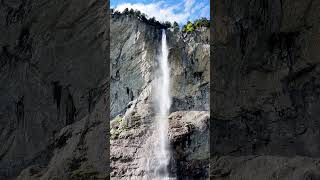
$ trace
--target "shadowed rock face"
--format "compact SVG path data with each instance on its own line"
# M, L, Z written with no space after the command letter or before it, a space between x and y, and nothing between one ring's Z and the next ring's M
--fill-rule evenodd
M161 47L161 29L141 21L137 18L129 15L114 15L111 19L111 41L110 45L111 61L111 115L113 119L110 124L111 142L110 140L111 178L118 179L153 179L148 176L152 170L148 171L147 159L152 156L152 146L158 137L153 134L155 118L153 88L154 79L157 74L158 58ZM186 34L179 32L173 32L169 28L166 32L169 51L170 76L172 101L169 132L172 156L169 169L170 175L174 175L179 179L204 179L209 177L209 150L208 139L209 105L208 101L209 97L209 29L206 28L191 34Z
M212 158L217 157L229 159L223 163L219 160L212 162L215 170L211 172L212 176L223 179L233 179L237 177L245 179L255 179L249 171L243 171L243 167L250 169L261 177L268 179L291 179L289 174L296 173L295 179L307 179L311 177L319 178L315 170L319 168L317 163L311 163L310 157L315 158L320 157L319 139L320 101L320 78L319 29L320 25L318 20L320 16L318 12L320 7L319 1L289 1L285 0L279 1L270 0L256 1L237 1L221 1L214 4L214 22L212 54L213 64L212 79L213 85L211 91L212 98L211 142ZM280 166L288 162L294 167L307 165L306 169L293 168L289 169L285 168L273 169L268 166ZM249 155L258 155L260 160L243 160ZM266 162L266 169L259 169L258 163ZM293 156L305 156L310 158L299 159ZM228 165L229 170L225 170Z
M106 83L109 64L106 60L108 56L108 30L106 25L109 19L107 7L108 2L75 0L69 1L48 1L44 2L27 0L16 1L4 0L0 2L0 106L0 179L7 179L17 176L25 168L32 165L34 170L29 176L34 179L33 175L40 177L42 173L47 178L57 176L63 178L70 177L70 171L79 169L80 165L69 167L76 156L78 147L88 148L81 156L81 163L77 158L77 164L83 164L94 159L96 155L89 157L95 149L90 143L99 145L99 140L93 140L90 130L108 120L106 112L107 101L103 102L106 97ZM90 162L91 168L98 172L106 171L106 164ZM73 139L74 143L79 142L72 149L69 144L69 139ZM98 117L97 112L99 108L105 112ZM42 170L49 163L48 172ZM77 131L81 132L81 136L73 134ZM22 175L22 180L28 177ZM83 126L78 126L74 124L83 124ZM68 151L59 156L63 151ZM102 133L98 129L96 133ZM97 170L96 164L100 166ZM106 137L103 141L107 142ZM58 172L57 167L61 168Z

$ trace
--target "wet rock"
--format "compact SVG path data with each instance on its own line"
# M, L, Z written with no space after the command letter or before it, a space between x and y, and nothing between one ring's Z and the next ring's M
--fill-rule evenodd
M154 96L157 80L158 57L160 53L161 29L155 26L151 26L135 17L123 15L118 15L111 18L111 34L116 35L111 37L111 58L112 62L111 93L111 115L113 119L110 124L111 128L111 177L117 179L151 179L150 174L155 170L148 165L148 161L154 156L152 146L156 140L155 127L156 107L154 103L156 99L161 97ZM183 179L196 179L208 177L208 153L208 116L209 105L208 101L209 79L209 29L205 28L193 34L166 31L169 50L170 76L172 101L172 123L170 129L170 140L174 155L169 168L171 174ZM180 115L182 119L175 117Z
M178 111L170 115L170 120L169 135L173 158L171 164L170 173L181 179L205 179L209 174L209 146L208 131L209 113L206 111ZM152 142L154 142L157 137L153 136L156 128L153 123L143 123L131 128L121 126L122 120L118 118L111 121L111 138L111 152L111 177L119 179L148 179L148 166L147 161L152 152ZM141 116L141 119L150 118Z

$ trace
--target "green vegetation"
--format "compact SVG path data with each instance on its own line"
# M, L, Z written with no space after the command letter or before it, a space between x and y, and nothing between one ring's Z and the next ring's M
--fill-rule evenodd
M176 31L180 30L179 25L176 21L172 24L168 21L164 22L160 22L155 19L155 17L148 18L146 14L142 13L138 10L135 10L126 8L122 13L116 10L112 9L111 8L112 17L122 15L137 17L142 21L146 23L155 26L159 26L157 27L165 29L169 28L173 28ZM183 32L187 33L191 33L198 29L202 27L210 27L210 21L207 19L203 17L203 18L198 19L193 22L188 21L186 25L183 26L182 31Z
M112 17L115 17L120 15L124 15L128 16L137 17L142 21L148 24L155 26L157 26L164 29L170 28L172 26L170 22L160 22L155 19L155 17L148 18L146 14L142 13L138 10L135 10L126 8L122 13L116 10L112 9L111 10Z
M116 123L118 124L116 129L112 129L110 130L111 138L112 139L117 139L123 130L127 128L124 127L126 127L123 123L123 121L121 117L122 116L116 116L114 120L114 121L118 122Z
M130 118L126 121L125 122L121 116L117 116L112 120L115 124L114 125L111 129L110 131L111 139L118 139L120 134L125 131L129 130L132 128L136 128L140 126L141 124L141 115L135 111L133 112L132 112L128 118Z
M40 180L40 179L42 175L41 174L37 174L33 176L32 177L36 180Z
M140 126L141 122L140 124L141 117L137 112L133 112L131 116L131 127L136 127Z
M110 133L111 135L111 139L117 139L121 133L122 131L119 127L119 129L114 130L116 129L111 129Z
M93 169L89 168L90 169L79 169L72 171L71 178L76 179L84 179L88 178L95 179L103 179L99 177L99 173Z
M115 121L119 124L121 124L122 120L121 115L120 117L119 115L115 117Z
M205 18L201 18L197 20L194 22L194 24L196 28L203 27L210 27L210 21Z
M184 25L182 31L188 33L194 32L197 29L203 27L210 27L210 21L205 18L202 18L195 20L193 23L189 21L188 21L186 25Z
M99 174L98 173L98 172L91 169L87 170L78 170L80 169L76 170L72 172L72 176L70 177L79 177L77 178L82 177L83 177L90 176L88 177L95 175Z
M173 24L173 26L172 26L175 31L177 31L181 28L179 28L179 24L175 21Z
M164 22L164 24L167 28L171 28L172 26L170 22L169 21L165 21L167 22Z
M195 29L194 24L192 22L188 21L186 25L184 25L182 31L185 32L193 32Z

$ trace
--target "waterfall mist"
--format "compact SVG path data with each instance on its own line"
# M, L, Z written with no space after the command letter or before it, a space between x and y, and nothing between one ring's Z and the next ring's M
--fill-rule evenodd
M169 123L168 117L171 104L170 87L170 70L168 62L168 50L165 30L162 30L161 49L161 54L159 57L159 63L158 76L156 79L154 86L154 91L153 93L155 101L156 109L155 125L155 129L153 133L153 138L152 146L153 156L148 162L150 170L152 174L152 179L159 180L176 179L169 176L168 168L171 156L169 145L168 135Z

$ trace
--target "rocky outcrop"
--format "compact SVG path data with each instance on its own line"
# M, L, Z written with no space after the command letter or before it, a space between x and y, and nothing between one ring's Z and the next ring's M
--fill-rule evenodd
M178 111L171 114L169 118L169 128L170 126L169 135L170 143L172 147L172 152L175 165L173 173L177 175L178 179L205 179L209 174L209 133L209 111Z
M110 45L111 77L111 88L110 92L111 98L111 102L110 106L111 110L111 118L125 111L127 104L137 98L140 94L150 83L153 79L153 71L159 48L159 40L161 37L161 30L142 22L134 17L124 15L120 15L111 18L110 27L112 36Z
M115 179L150 179L149 172L153 170L149 168L148 164L152 156L152 145L158 137L154 133L155 132L154 116L145 116L138 113L139 111L133 110L130 117L126 116L122 117L118 115L111 123L111 177ZM175 175L179 179L205 179L209 174L209 141L208 137L209 125L209 112L205 111L176 111L170 115L169 120L169 133L172 157L170 173ZM130 123L126 122L126 118L130 118Z
M210 56L209 33L209 29L205 28L190 34L179 32L169 32L168 39L168 44L170 51L169 55L170 67L172 71L172 92L173 99L171 111L186 110L204 110L209 111L209 92L210 70Z
M111 42L110 46L111 50L111 115L113 119L110 125L111 138L110 142L111 174L111 179L152 179L148 176L152 171L147 164L153 155L152 149L156 138L155 127L154 85L157 74L158 62L161 46L161 29L144 22L133 16L121 14L112 15L111 22ZM172 158L169 173L181 179L205 179L209 173L209 154L208 137L209 105L208 101L209 97L209 30L205 28L191 34L186 34L170 29L166 30L169 52L169 61L171 72L171 86L172 104L169 129Z
M119 15L109 18L108 1L81 1L77 0L41 2L28 0L18 1L2 0L0 4L0 73L0 143L0 179L109 179L109 172L108 164L112 165L111 178L138 179L145 177L144 160L146 150L152 142L153 136L154 109L152 96L154 79L158 65L157 58L160 47L161 29L129 15ZM170 118L170 140L173 155L171 173L183 179L205 179L208 175L208 126L209 116L208 111L209 69L209 31L205 28L191 34L185 34L167 29L170 51L169 58L171 69L173 103ZM111 79L109 82L109 63L106 59L111 56ZM109 19L111 24L111 46L109 52ZM111 141L111 158L109 161L109 133ZM109 112L113 120L109 131ZM111 85L109 110L109 84Z
M0 102L0 179L8 179L16 177L25 168L21 175L21 179L28 179L27 175L40 177L47 179L56 177L60 179L68 179L74 170L78 170L86 165L98 172L107 172L106 160L101 159L102 150L98 150L97 146L103 147L108 142L107 138L99 139L94 137L106 135L108 131L103 123L108 120L107 97L108 63L105 59L109 56L108 45L109 30L107 26L109 21L107 1L45 1L41 2L28 0L15 1L3 0L0 4Z
M319 1L275 1L271 0L261 1L244 1L243 0L215 2L213 6L214 16L212 43L212 58L214 62L211 78L213 82L211 92L212 104L211 136L211 151L213 161L211 167L216 170L211 171L213 177L218 177L222 179L289 179L318 179L316 158L320 156L319 145L319 123L320 103L319 89L320 85L319 31ZM251 160L251 155L259 156ZM265 168L261 168L261 164L265 164ZM228 162L220 159L228 159Z
M120 113L124 113L128 102L132 101L138 97L139 95L154 79L158 63L157 59L160 52L161 29L159 27L150 25L131 15L112 15L110 27L112 36L110 48L111 58L111 116L114 117ZM171 30L167 30L168 45L170 49L169 56L169 61L172 72L172 85L173 107L172 111L188 109L209 110L209 105L208 101L209 97L209 52L210 48L209 44L209 29L206 28L199 32L191 34L187 34L179 32L174 32Z
M98 98L100 99L95 106L93 111L83 119L63 128L55 137L49 147L49 150L52 150L50 159L47 164L35 164L23 170L17 178L18 180L35 179L103 179L109 179L109 149L107 140L108 140L109 121L105 118L106 105L103 98Z

